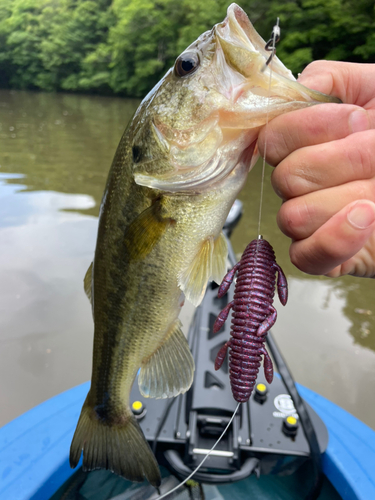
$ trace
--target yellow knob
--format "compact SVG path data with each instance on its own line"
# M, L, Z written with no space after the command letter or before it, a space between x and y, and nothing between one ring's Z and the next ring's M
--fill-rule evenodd
M296 418L292 416L288 416L286 419L286 421L289 423L287 424L294 425L297 423L297 419Z
M138 412L143 408L143 406L142 402L138 401L134 401L132 405L132 410Z

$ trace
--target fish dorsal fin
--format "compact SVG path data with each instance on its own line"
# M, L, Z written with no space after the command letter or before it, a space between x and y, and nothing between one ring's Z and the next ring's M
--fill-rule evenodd
M202 301L206 288L207 284L212 272L212 259L214 247L214 238L210 237L202 243L196 255L190 264L179 276L179 285L186 297L194 306L198 306Z
M176 396L187 391L192 384L194 371L194 361L187 341L181 330L181 324L178 319L173 325L164 342L141 367L141 369L138 379L138 383L141 394L146 397L161 398L167 398Z
M93 262L92 262L89 267L85 275L84 280L84 290L90 302L92 302L92 276L93 266Z
M133 260L138 260L148 255L161 238L168 226L170 226L174 221L169 218L164 218L162 215L162 199L160 199L155 201L152 205L139 214L128 227L125 233L125 238L129 257Z
M213 281L220 285L222 280L226 273L227 269L227 258L228 252L227 241L222 231L219 236L214 243L214 247L212 259L212 270L211 277Z

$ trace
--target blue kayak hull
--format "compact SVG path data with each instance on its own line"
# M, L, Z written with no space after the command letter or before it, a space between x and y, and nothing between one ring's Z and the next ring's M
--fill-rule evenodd
M69 467L68 456L71 441L83 402L89 389L88 382L52 398L24 414L0 429L0 500L46 500L75 472ZM366 500L375 499L375 431L336 405L305 387L298 385L298 389L301 395L319 415L327 427L329 434L329 442L327 450L323 456L323 468L325 474L344 500Z

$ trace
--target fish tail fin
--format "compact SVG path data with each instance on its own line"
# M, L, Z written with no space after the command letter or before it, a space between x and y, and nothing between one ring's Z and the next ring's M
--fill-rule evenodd
M70 467L76 468L83 450L83 470L88 471L98 469L107 469L131 481L141 482L146 478L153 486L158 487L162 481L157 461L136 419L129 409L121 423L109 424L99 417L86 399L84 403L70 449Z

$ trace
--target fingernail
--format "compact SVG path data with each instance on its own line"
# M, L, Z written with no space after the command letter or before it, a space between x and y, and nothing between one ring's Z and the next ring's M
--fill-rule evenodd
M351 209L347 215L347 219L352 226L357 229L365 229L369 227L375 220L375 204L369 201L367 202L357 202Z
M364 131L369 129L369 120L367 112L363 109L359 109L351 113L349 117L349 124L352 131L352 133Z

